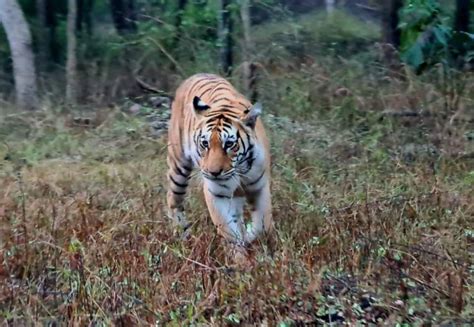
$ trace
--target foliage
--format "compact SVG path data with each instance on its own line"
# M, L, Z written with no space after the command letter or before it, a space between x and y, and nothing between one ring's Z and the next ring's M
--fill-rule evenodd
M373 44L379 37L379 28L375 24L357 18L342 10L336 10L331 18L320 12L310 13L297 18L297 20L289 18L285 20L280 20L256 27L253 33L259 51L265 51L262 57L267 55L266 51L270 52L279 51L278 47L282 47L290 52L289 54L297 57L301 57L307 55L324 54L331 53L336 54L351 55L357 52L365 50L369 46Z
M440 63L444 66L454 66L455 62L464 51L467 50L465 57L461 58L462 61L471 61L474 55L474 35L464 32L457 32L453 31L452 25L450 17L441 5L438 0L408 0L401 11L401 20L400 27L402 31L401 48L403 60L415 69L415 71L420 72L427 68Z

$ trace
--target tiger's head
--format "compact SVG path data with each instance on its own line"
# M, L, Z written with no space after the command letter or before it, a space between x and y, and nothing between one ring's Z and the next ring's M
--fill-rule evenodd
M242 112L237 109L233 110L227 106L223 109L219 110L212 110L211 106L202 101L199 97L194 97L193 102L194 111L198 119L194 130L193 139L200 158L200 168L204 177L210 180L227 180L231 178L235 175L244 174L251 169L254 158L255 130L257 119L260 115L262 110L259 102Z

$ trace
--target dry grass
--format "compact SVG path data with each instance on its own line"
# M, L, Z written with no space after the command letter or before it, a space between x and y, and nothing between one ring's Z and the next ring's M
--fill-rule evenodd
M194 222L190 239L182 241L164 216L166 156L166 138L151 138L145 122L116 110L99 110L94 123L77 127L69 117L48 109L36 114L11 114L0 121L0 153L2 160L0 166L0 316L6 325L60 324L85 325L249 325L356 324L472 324L474 291L472 253L474 241L473 160L472 123L449 118L466 116L473 103L472 95L463 95L459 104L460 112L446 112L440 88L420 79L384 71L373 53L363 53L364 58L349 59L307 56L300 64L287 66L283 58L264 63L260 93L266 106L265 119L272 140L275 235L252 250L253 270L243 272L229 267L232 260L210 222L196 178L187 205L189 218ZM430 113L419 117L391 118L381 114L385 111L415 110ZM472 89L472 80L467 79L468 89Z
M194 187L188 202L189 215L194 222L191 238L183 243L164 217L165 163L166 140L149 138L138 121L116 114L97 129L84 130L52 126L54 121L43 115L35 120L38 126L28 134L31 138L9 143L8 160L3 160L0 193L1 254L0 276L1 316L9 324L58 323L80 324L149 324L190 325L200 323L226 325L265 323L283 326L312 322L319 323L394 322L468 322L472 315L472 248L473 236L472 167L468 161L443 156L406 161L401 154L391 153L382 133L375 145L364 138L350 143L347 132L311 123L291 123L283 118L266 117L272 132L274 160L273 171L274 214L277 228L273 247L257 244L253 252L254 268L247 272L227 268L231 260L208 218L198 187ZM414 127L381 129L398 137ZM23 118L25 124L31 124L31 118Z

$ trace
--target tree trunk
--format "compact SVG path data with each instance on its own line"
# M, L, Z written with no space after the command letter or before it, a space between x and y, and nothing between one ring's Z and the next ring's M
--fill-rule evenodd
M67 30L67 52L66 75L66 99L67 103L73 105L77 103L78 88L77 63L77 38L76 34L77 8L77 0L68 0Z
M125 35L131 33L136 32L137 28L136 23L136 19L135 4L134 0L110 0L110 4L111 12L115 28L120 35Z
M243 81L245 94L249 98L251 102L255 102L257 98L256 81L257 83L256 74L256 67L252 59L252 54L254 50L253 43L251 37L251 23L250 4L250 0L243 0L241 4L241 8L240 13L242 22L242 26L244 38L243 55L244 53L243 74Z
M177 45L181 36L181 29L182 19L185 8L187 4L187 0L178 0L178 5L176 17L175 26L176 31L175 36L173 42L174 45Z
M456 0L456 10L454 20L454 31L457 33L469 33L470 15L470 0ZM458 67L461 68L464 63L464 57L470 45L461 41L456 44L457 53L454 55L457 62ZM464 40L466 38L457 38L460 40Z
M335 7L335 2L337 1L333 0L325 0L326 7L326 11L328 15L332 15L334 11Z
M82 35L83 30L85 26L87 35L90 36L92 35L92 20L91 18L93 6L93 0L77 0L77 10L76 31Z
M36 73L32 48L31 34L27 22L19 5L16 0L0 0L0 22L4 27L10 47L13 64L13 69L15 85L17 105L21 108L26 109L36 109L38 105L36 77Z
M45 0L46 8L46 23L48 30L48 37L43 41L48 44L48 56L55 62L60 62L61 52L60 45L56 37L56 31L58 23L57 14L57 9L54 4L54 0Z
M84 10L85 4L84 0L77 0L76 3L77 16L76 21L76 25L75 29L78 34L81 34L84 20Z
M398 28L399 20L399 11L403 5L403 0L386 0L385 5L383 9L384 10L382 22L383 22L383 30L384 42L391 45L395 48L398 49L400 45L401 33L400 29Z
M469 31L470 15L470 0L457 0L456 3L456 9L454 25L454 30L460 32L467 32Z
M94 0L85 0L85 5L84 24L85 22L86 29L88 36L91 36L92 34L92 13L94 5Z
M38 45L38 61L43 68L47 63L49 55L49 36L47 28L47 13L46 0L36 0L36 13L38 21L39 40Z
M227 76L231 75L232 71L233 58L232 47L232 23L230 11L229 12L228 7L232 0L220 0L219 16L218 25L218 30L220 53L220 67L222 72Z

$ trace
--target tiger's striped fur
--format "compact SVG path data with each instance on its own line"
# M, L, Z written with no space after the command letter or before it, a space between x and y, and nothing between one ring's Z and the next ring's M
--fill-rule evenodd
M190 175L194 167L199 168L203 177L203 187L206 203L211 217L219 233L227 239L242 244L253 242L263 231L269 231L272 227L270 184L270 160L269 143L262 123L259 117L262 109L258 103L253 105L227 81L221 77L211 74L196 74L183 82L177 90L172 107L171 119L168 136L168 174L169 186L167 200L170 217L185 228L189 225L184 215L183 203ZM251 207L252 225L251 230L246 230L243 219L243 208L246 200Z

